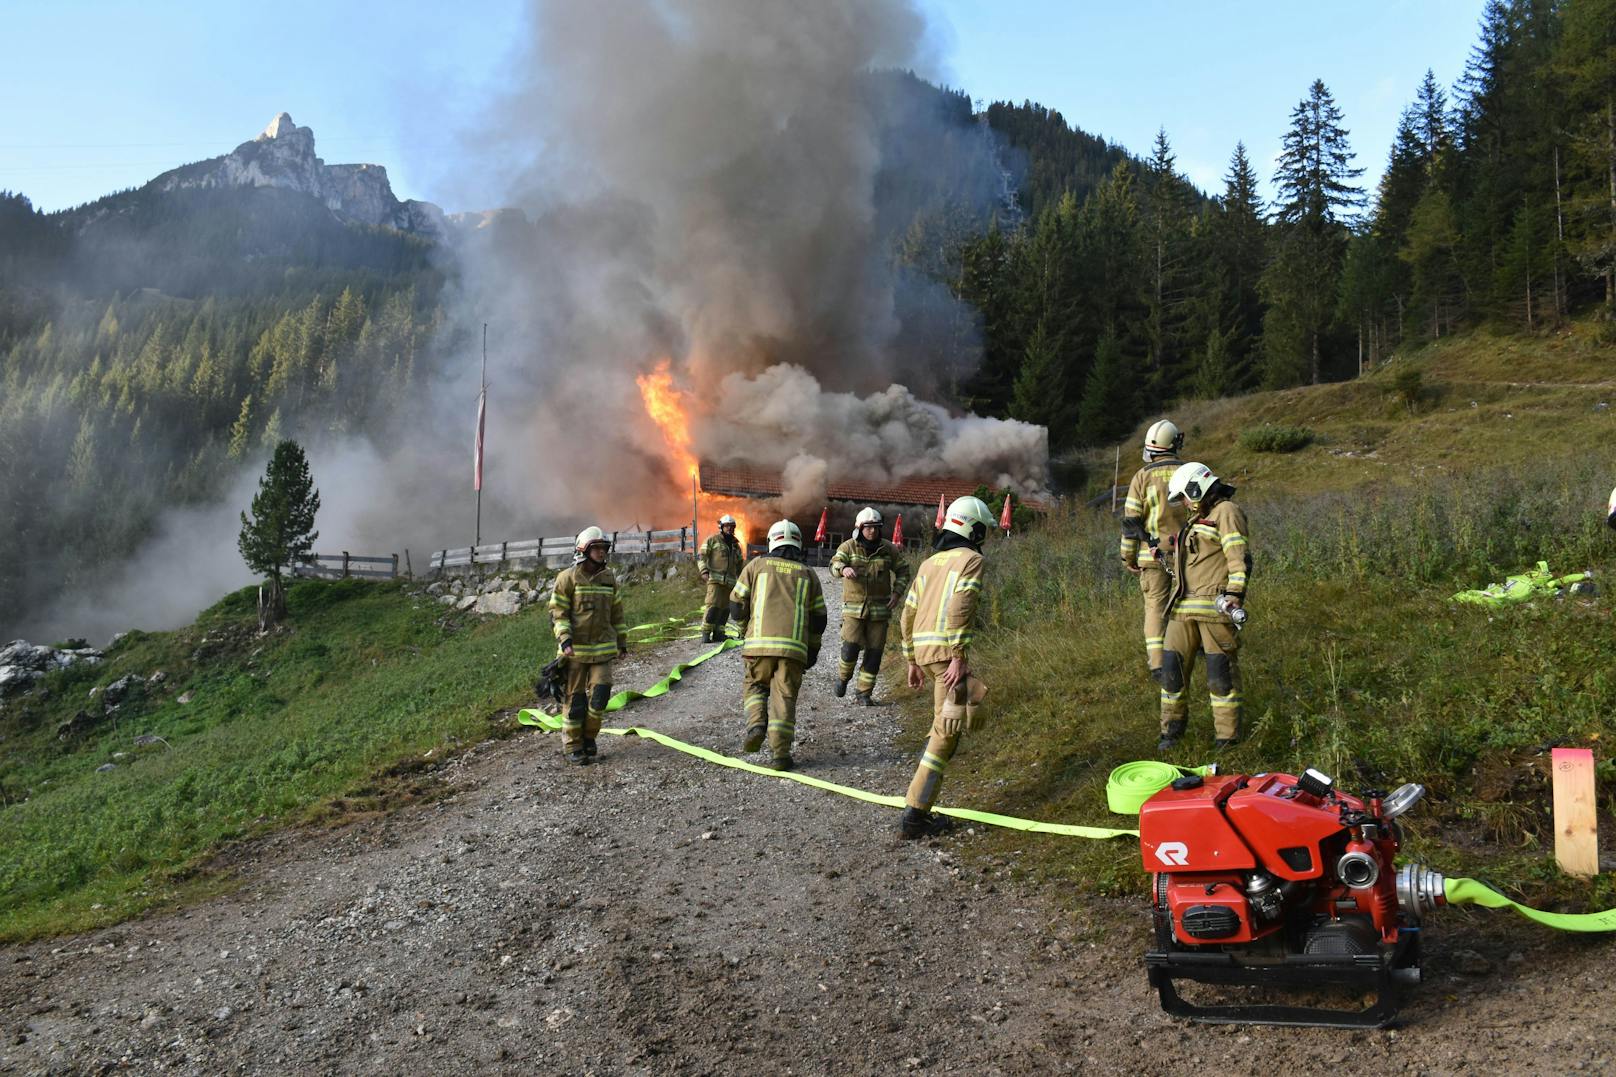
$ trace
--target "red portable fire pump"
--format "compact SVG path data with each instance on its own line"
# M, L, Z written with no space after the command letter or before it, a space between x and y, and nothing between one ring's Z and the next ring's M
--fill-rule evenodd
M1357 798L1337 792L1330 777L1310 768L1303 773L1181 777L1146 801L1140 813L1140 842L1145 869L1152 873L1155 945L1146 955L1147 974L1168 1013L1201 1021L1381 1028L1396 1016L1402 986L1419 982L1419 921L1445 901L1443 876L1418 864L1394 865L1401 838L1396 820L1423 797L1424 787L1410 782L1388 795L1372 790ZM1196 1005L1179 996L1174 980L1289 989L1336 987L1377 995L1368 1008L1352 1010L1274 1005Z

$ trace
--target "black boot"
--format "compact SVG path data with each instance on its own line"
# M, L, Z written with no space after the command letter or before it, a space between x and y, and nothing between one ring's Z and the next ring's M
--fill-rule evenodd
M795 765L792 756L788 753L775 756L770 763L771 769L781 772L793 770Z
M590 757L585 749L581 748L569 752L564 756L568 764L583 766L590 764Z
M1185 731L1186 723L1182 721L1170 722L1167 728L1162 734L1157 747L1158 753L1165 753L1174 747L1178 739Z
M597 747L597 743L594 739L585 740L584 747L584 752L587 757L593 759L598 755Z
M766 735L766 726L753 726L748 728L742 747L743 752L750 753L760 750Z
M838 678L835 682L833 689L833 694L838 698L844 697L846 692L849 681L846 679Z
M954 826L953 819L914 807L906 807L900 823L900 837L906 841L946 833L952 830Z
M872 697L873 689L869 690L855 690L853 698L854 705L863 706L874 706Z

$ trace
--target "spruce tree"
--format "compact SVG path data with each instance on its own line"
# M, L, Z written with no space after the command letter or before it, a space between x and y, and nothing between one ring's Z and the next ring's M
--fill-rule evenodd
M1123 436L1132 428L1137 405L1129 362L1124 356L1120 340L1114 332L1106 332L1096 346L1093 364L1088 375L1078 416L1079 436L1084 443L1097 444L1112 441Z
M283 440L277 444L250 507L251 517L243 511L237 546L248 568L267 577L268 594L260 606L260 624L263 628L283 618L286 613L284 575L292 567L308 559L319 533L312 528L321 503L303 450L295 441Z
M1281 227L1278 254L1264 278L1264 290L1270 304L1265 330L1280 327L1284 339L1267 348L1266 382L1280 385L1297 373L1296 359L1314 384L1322 379L1325 360L1325 338L1336 310L1340 270L1345 251L1349 215L1363 200L1362 190L1352 183L1364 170L1354 167L1342 114L1322 80L1315 80L1307 96L1293 109L1290 129L1284 137L1279 163L1273 178L1279 194L1275 215Z

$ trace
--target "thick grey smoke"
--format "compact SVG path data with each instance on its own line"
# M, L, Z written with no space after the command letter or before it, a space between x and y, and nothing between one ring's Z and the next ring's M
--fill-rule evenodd
M903 95L906 84L883 69L929 69L924 21L908 0L623 0L606 5L540 0L533 5L525 79L494 114L490 127L509 157L526 147L534 159L513 179L513 198L533 222L467 250L468 318L497 317L515 332L501 408L527 407L522 453L555 465L526 492L554 511L617 519L629 503L638 518L678 519L688 503L656 429L646 418L633 378L668 358L692 400L696 448L715 462L749 461L779 467L803 508L828 478L946 474L1002 483L1031 494L1043 490L1046 441L1041 428L949 414L893 386L895 380L926 389L947 378L933 354L906 346L899 305L906 282L891 262L892 230L918 212L941 208L916 176L947 169L947 194L978 210L999 184L988 135L975 130L944 132L944 118ZM932 290L924 296L930 314L971 327L970 313ZM952 164L922 160L913 147L946 145Z

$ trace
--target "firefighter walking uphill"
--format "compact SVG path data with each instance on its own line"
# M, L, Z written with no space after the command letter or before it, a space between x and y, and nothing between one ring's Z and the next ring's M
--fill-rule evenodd
M860 705L871 705L892 614L908 587L910 568L900 548L881 538L882 514L871 506L856 514L856 535L839 546L830 563L831 575L842 579L843 613L840 636L841 646L834 695L843 697L862 650L863 668L858 672L854 700Z
M1163 419L1153 424L1147 432L1142 453L1144 464L1132 477L1124 504L1120 557L1126 570L1137 576L1143 600L1143 632L1148 668L1153 679L1160 679L1171 585L1167 561L1171 552L1159 548L1162 535L1174 539L1184 522L1183 511L1169 500L1168 487L1170 478L1183 462L1178 456L1184 437L1173 422Z
M618 584L606 561L611 545L601 528L592 526L577 534L572 566L559 573L548 605L559 653L565 658L567 709L563 724L563 751L567 762L581 766L590 763L597 754L596 742L611 692L613 660L627 653L627 643L623 607Z
M743 706L747 724L742 750L753 753L762 747L766 735L774 770L787 771L794 767L791 751L794 740L797 698L805 670L817 663L827 618L824 596L816 571L802 563L802 531L788 519L773 523L768 532L768 555L754 558L743 567L730 595L730 613L743 632Z
M1241 713L1241 687L1238 663L1239 633L1252 563L1244 511L1232 501L1235 489L1219 480L1206 465L1193 461L1177 468L1169 482L1169 498L1183 506L1187 516L1174 548L1174 576L1160 682L1161 713L1159 751L1170 750L1187 727L1187 706L1184 695L1199 655L1204 655L1216 747L1227 747L1238 739Z
M947 830L950 820L931 812L948 766L964 733L979 731L987 715L980 707L988 689L970 670L968 658L983 582L984 559L980 548L995 521L986 504L976 497L961 497L949 506L934 543L935 553L922 564L906 594L900 616L900 630L909 686L918 691L929 677L933 686L933 720L926 745L906 795L899 835L908 840Z
M704 642L719 642L724 639L729 607L729 596L745 561L745 553L736 537L736 519L728 513L718 518L718 533L712 536L703 544L697 559L698 573L707 586L702 638Z

